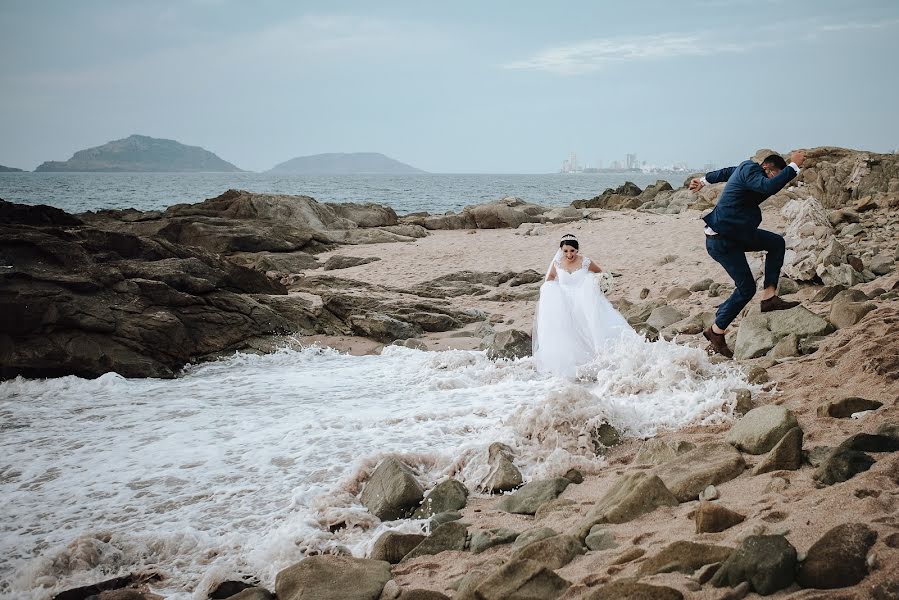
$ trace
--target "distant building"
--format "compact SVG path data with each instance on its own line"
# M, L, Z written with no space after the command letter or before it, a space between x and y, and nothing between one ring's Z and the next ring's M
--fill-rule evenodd
M636 154L626 154L626 169L638 169L639 167Z
M710 161L703 166L703 171L707 173L716 170L716 164Z

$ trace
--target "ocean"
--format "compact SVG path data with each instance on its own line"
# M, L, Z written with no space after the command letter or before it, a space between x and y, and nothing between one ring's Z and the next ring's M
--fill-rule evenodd
M263 193L308 195L322 202L374 202L392 207L399 214L422 211L439 214L449 211L458 211L467 205L488 202L506 196L516 196L528 201L549 206L564 206L575 200L592 198L607 189L631 180L642 188L660 179L666 179L676 188L687 178L685 173L648 174L629 172L526 175L454 174L309 176L256 173L0 173L0 198L11 202L52 205L73 213L102 209L136 208L140 210L159 210L178 203L192 203L216 196L231 188Z

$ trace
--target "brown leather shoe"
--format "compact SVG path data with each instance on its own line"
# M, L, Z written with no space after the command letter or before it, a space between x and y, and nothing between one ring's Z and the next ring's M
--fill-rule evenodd
M711 326L703 331L704 337L709 341L712 348L715 352L729 358L733 358L733 352L728 348L724 334L719 334L713 331Z
M786 301L776 295L768 299L761 301L761 312L768 312L793 308L800 305L800 302L796 301Z

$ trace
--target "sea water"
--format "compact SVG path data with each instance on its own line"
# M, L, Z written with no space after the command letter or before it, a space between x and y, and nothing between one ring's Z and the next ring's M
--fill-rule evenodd
M526 480L558 475L574 465L589 473L604 465L589 438L601 422L609 422L627 436L650 437L660 430L730 419L735 389L747 385L736 367L711 364L701 350L666 342L630 344L596 358L590 381L568 381L536 373L531 359L491 362L482 351L425 352L393 346L374 356L352 356L325 349L283 350L265 356L238 354L225 360L188 367L177 380L127 379L112 373L92 380L70 377L45 380L16 379L0 383L0 497L3 515L0 545L0 596L43 599L65 589L139 571L160 573L164 578L153 588L169 598L203 598L218 582L250 575L272 590L276 573L311 553L347 550L364 557L376 537L385 530L420 531L423 523L411 519L382 524L357 502L363 483L381 458L393 453L410 465L427 487L450 476L462 481L474 492L487 473L486 448L497 440L513 447Z

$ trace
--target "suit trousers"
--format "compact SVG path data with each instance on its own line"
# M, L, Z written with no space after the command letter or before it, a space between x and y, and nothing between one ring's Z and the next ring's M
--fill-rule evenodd
M756 283L744 253L762 251L767 252L764 270L764 287L777 286L785 254L785 242L783 236L757 228L747 239L726 238L719 235L706 236L706 246L708 254L723 267L734 282L736 287L733 293L717 310L715 324L722 330L726 329L756 293Z

